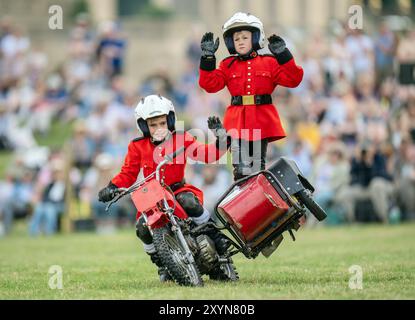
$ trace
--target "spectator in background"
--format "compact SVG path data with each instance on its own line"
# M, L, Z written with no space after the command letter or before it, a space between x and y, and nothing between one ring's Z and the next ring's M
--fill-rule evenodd
M203 31L203 30L200 25L193 24L191 30L191 35L187 45L186 52L186 56L189 61L193 67L194 69L192 70L197 70L198 68L200 57L202 53L202 51L200 47L200 35Z
M28 37L24 36L22 31L19 27L15 25L7 34L2 37L1 46L1 50L3 54L4 58L10 61L17 58L20 55L29 49L30 45L30 41Z
M0 51L1 55L4 60L2 73L11 79L16 80L23 76L26 70L26 66L25 55L28 51L30 47L30 41L28 37L24 35L22 29L18 26L14 25L11 29L11 32L5 35L0 43Z
M39 202L35 204L34 212L29 227L29 232L31 236L36 236L40 234L42 229L47 236L56 233L58 226L58 216L63 213L65 202L65 179L64 162L60 159L55 159L51 164L52 177L50 183L41 191L41 198Z
M332 91L327 103L327 110L324 116L323 125L329 126L330 130L336 131L339 126L343 125L346 120L347 111L347 107L345 99L349 89L347 83L342 82L338 82L333 86Z
M96 52L98 60L102 66L105 74L111 78L117 75L122 74L123 70L125 49L126 45L126 41L121 33L120 26L112 21L108 21L102 24L102 35L99 41Z
M9 174L3 181L0 181L0 225L1 223L0 232L0 237L4 235L9 233L13 222L14 214L13 205L11 202L15 194L14 189L14 183L12 178Z
M338 196L339 201L346 211L346 215L349 222L355 222L355 206L357 201L363 199L371 199L377 217L384 223L388 223L388 215L390 203L389 198L393 195L394 189L391 176L387 171L386 158L382 152L375 146L371 145L358 148L357 154L353 158L351 162L351 185L340 192Z
M71 153L73 165L79 169L85 169L91 166L93 158L94 157L96 148L94 140L90 137L84 120L78 120L74 125L74 134L73 138L71 142Z
M390 29L386 22L380 23L380 25L378 34L375 39L375 59L376 81L376 88L379 88L380 85L385 79L393 74L393 65L395 52L397 43L396 38L394 34Z
M77 24L70 34L70 38L68 42L68 57L65 62L64 66L65 77L67 80L68 89L72 89L78 85L82 84L82 82L87 80L90 74L92 67L90 62L94 48L94 44L86 24L85 26L81 21L81 24Z
M201 88L197 87L193 91L189 92L187 102L185 109L186 113L189 117L189 121L190 121L193 128L197 128L203 130L207 133L207 129L206 119L212 114L220 114L221 103L217 96L204 94Z
M12 25L11 17L9 16L2 16L0 19L0 41L7 35L11 33Z
M415 220L415 129L411 129L411 138L405 138L401 145L400 151L397 157L395 165L397 176L397 201L401 214L401 219L404 221L411 220Z
M372 72L373 68L374 61L374 57L373 46L374 48L373 40L362 31L364 30L355 29L351 29L346 39L346 44L347 50L351 55L351 61L353 66L354 72L355 77L365 73Z
M98 91L99 97L97 97L97 100L93 110L89 116L85 121L89 136L94 139L95 143L100 147L105 143L106 137L114 132L114 121L113 117L109 111L109 107L113 97L111 91Z
M288 157L295 161L305 177L309 177L311 175L312 165L312 158L311 149L309 145L304 141L295 136L287 138L289 140L285 146L285 150L284 154Z
M64 79L57 73L49 75L45 84L41 83L36 89L36 99L33 104L32 109L33 114L29 120L29 125L32 130L44 136L48 134L53 120L60 114L64 112L69 98L68 94L65 88Z
M61 73L53 73L48 77L46 90L44 94L45 96L45 101L49 106L52 117L61 117L61 115L65 113L69 98L69 93L67 92L65 83Z
M168 72L165 68L159 68L157 71L151 74L144 80L139 89L140 96L145 96L153 94L158 94L162 96L169 97L178 108L181 110L186 102L187 94L178 90L175 85Z
M415 49L414 45L415 39L415 29L410 29L412 30L407 30L401 40L400 40L397 48L396 57L399 63L415 63Z
M110 154L100 153L95 159L92 167L86 172L84 181L83 182L80 193L80 197L87 200L91 205L92 210L97 232L101 234L113 233L116 228L117 219L120 214L122 201L126 201L126 199L120 200L120 202L114 203L111 208L111 212L105 212L106 204L98 201L97 195L100 189L104 187L113 176L115 168L114 158ZM134 216L135 212L129 212Z
M10 115L7 112L6 106L4 102L0 101L0 150L9 150L13 149L13 147L11 141L9 137L10 123L9 119Z
M214 212L215 206L219 199L225 192L232 181L232 178L230 174L226 169L215 164L216 165L205 165L202 167L202 171L200 175L195 175L191 182L193 184L202 190L204 194L204 201L203 206L210 212Z
M354 77L354 70L352 60L352 54L349 50L350 44L348 45L346 41L347 34L344 28L335 30L335 37L330 46L329 53L324 58L321 62L323 66L326 73L326 80L327 80L329 89L338 79L341 76L345 77L349 82L353 81Z
M344 144L351 150L354 150L358 142L359 135L358 125L359 123L358 114L355 110L351 110L349 109L346 114L346 118L342 125L340 125L338 129L339 137Z
M5 223L5 228L6 232L10 232L14 218L22 218L27 216L30 214L32 207L33 181L34 173L24 165L22 159L18 158L12 166L7 172L7 177L4 191L2 188L3 198L3 204L1 210L3 214L3 218Z
M345 146L339 142L334 142L328 146L327 151L322 153L314 162L312 178L311 179L312 183L315 188L314 198L319 205L326 211L337 204L337 198L340 193L349 183L349 176L350 166L345 156ZM307 220L309 225L314 225L317 221L311 214ZM336 208L334 212L340 216L339 210Z

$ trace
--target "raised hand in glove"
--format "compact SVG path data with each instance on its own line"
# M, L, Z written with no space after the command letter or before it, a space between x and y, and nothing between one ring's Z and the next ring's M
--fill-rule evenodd
M215 43L213 40L213 34L212 32L208 32L203 35L201 42L202 56L206 57L209 56L214 56L219 46L219 38L217 37Z
M104 203L112 200L116 195L116 191L118 188L117 186L110 182L107 187L104 188L99 191L98 195L98 199L100 202L104 202Z
M228 135L219 118L220 117L212 116L210 117L209 117L207 121L208 123L208 128L213 132L217 139L220 143L225 143L227 140Z
M281 54L286 48L286 44L284 40L279 36L277 36L274 34L268 38L269 43L268 47L272 54L277 55Z
M271 52L275 57L280 65L284 64L291 60L293 57L291 53L286 46L286 45L285 41L279 36L277 36L274 34L268 38L269 43L268 47Z

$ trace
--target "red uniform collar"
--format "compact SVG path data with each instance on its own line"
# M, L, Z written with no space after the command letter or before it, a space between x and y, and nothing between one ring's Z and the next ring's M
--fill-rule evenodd
M238 59L244 61L252 59L258 56L258 54L255 50L251 50L251 52L250 52L245 55L238 55Z
M250 51L252 52L245 54L247 55L236 55L228 65L228 69L236 60L245 61L250 60L256 58L258 55L257 51L253 50Z

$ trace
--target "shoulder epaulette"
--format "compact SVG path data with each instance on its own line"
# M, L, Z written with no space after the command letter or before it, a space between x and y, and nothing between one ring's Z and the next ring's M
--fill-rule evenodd
M261 54L258 56L266 56L271 57L275 59L277 58L272 54Z
M225 60L229 60L228 59L237 57L237 55L231 55L227 57L222 60L223 63Z
M137 142L141 140L145 139L144 135L143 137L138 137L132 140L132 142Z

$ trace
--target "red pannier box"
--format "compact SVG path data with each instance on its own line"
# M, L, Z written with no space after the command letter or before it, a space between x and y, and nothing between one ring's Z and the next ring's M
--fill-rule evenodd
M251 241L260 234L275 220L282 216L288 211L289 207L285 201L281 197L276 190L263 174L259 174L238 187L233 188L230 192L221 202L218 206L219 213L232 225L234 229L245 243Z

